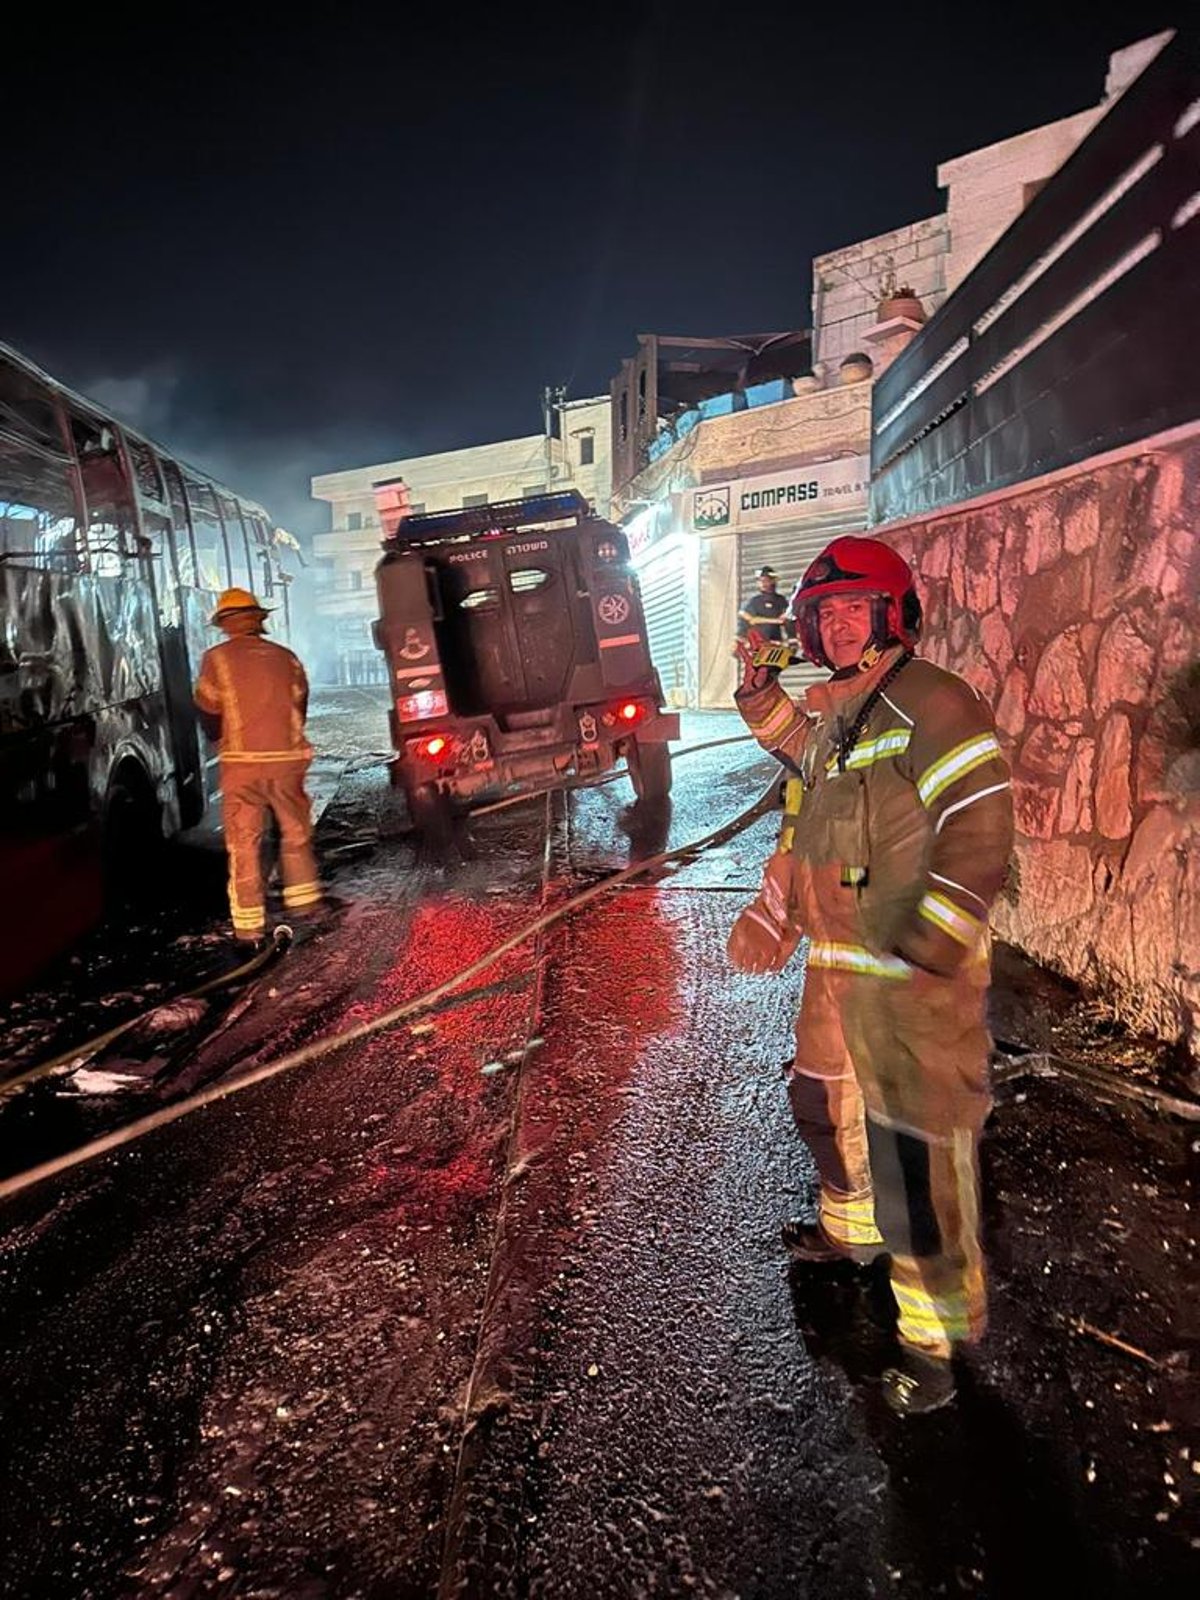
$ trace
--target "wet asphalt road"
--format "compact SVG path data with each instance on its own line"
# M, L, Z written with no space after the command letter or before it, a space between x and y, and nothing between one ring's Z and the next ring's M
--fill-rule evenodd
M787 1120L780 1070L802 973L755 981L728 972L722 946L735 910L754 891L771 820L691 864L593 906L487 974L512 986L416 1030L400 1028L208 1108L118 1154L7 1203L0 1217L0 1334L5 1352L0 1594L82 1596L712 1595L782 1597L1188 1593L1200 1571L1195 1512L1194 1223L1188 1208L1197 1129L1039 1075L1007 1082L986 1143L994 1325L954 1411L903 1426L882 1415L873 1382L887 1350L879 1298L853 1275L789 1276L776 1243L779 1220L808 1204L812 1174ZM9 1172L169 1096L380 1012L440 981L567 890L743 810L771 771L741 746L681 761L670 822L628 814L626 784L499 813L474 825L474 858L438 867L395 836L378 763L382 713L372 690L319 698L313 728L327 759L321 849L345 910L245 992L213 1004L190 1050L147 1043L92 1064L131 1081L114 1093L80 1095L65 1076L0 1106L3 1160ZM111 950L101 942L9 1013L10 1031L28 1052L94 1031L92 1020L173 992L185 972L229 959L216 933L220 878L201 860L185 903ZM1005 1037L1020 1033L1025 973L1007 972ZM685 742L736 731L729 718L696 717ZM1131 1356L1080 1330L1081 1322L1140 1351Z

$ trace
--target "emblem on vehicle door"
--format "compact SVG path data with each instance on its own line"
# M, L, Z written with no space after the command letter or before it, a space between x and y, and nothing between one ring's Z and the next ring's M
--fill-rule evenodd
M630 614L630 605L628 600L620 594L610 593L601 597L597 604L597 611L601 621L610 626L616 626L626 621Z
M404 659L413 661L423 659L431 651L428 643L423 641L417 629L413 627L408 627L405 632L405 641L399 653Z

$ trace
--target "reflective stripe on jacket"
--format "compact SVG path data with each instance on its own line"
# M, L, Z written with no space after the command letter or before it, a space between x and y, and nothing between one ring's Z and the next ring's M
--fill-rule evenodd
M853 748L839 757L839 731L848 729L869 695L901 654L894 647L870 673L813 686L798 704L777 683L736 695L739 710L760 744L804 778L805 792L797 815L788 819L795 862L795 916L800 929L846 964L853 949L873 958L899 957L934 972L947 974L986 958L988 910L1006 875L1013 839L1010 781L988 706L965 680L923 659L909 661L878 698Z
M196 706L208 724L219 718L219 752L222 763L293 763L310 760L312 753L304 732L308 692L307 679L300 661L290 650L258 634L231 638L205 652L195 692Z

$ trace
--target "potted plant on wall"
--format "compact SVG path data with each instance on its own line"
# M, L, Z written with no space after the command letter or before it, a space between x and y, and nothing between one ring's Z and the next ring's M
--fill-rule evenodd
M880 279L880 299L877 312L878 322L884 322L897 318L903 318L922 325L926 319L926 312L920 299L910 285L906 283L897 286L894 273L888 271Z

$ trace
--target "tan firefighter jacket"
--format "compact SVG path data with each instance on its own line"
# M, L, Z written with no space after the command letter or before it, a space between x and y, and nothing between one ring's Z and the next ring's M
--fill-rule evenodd
M205 652L194 698L207 733L219 739L218 748L223 770L257 767L282 770L309 761L313 752L305 737L308 685L302 664L290 650L260 635L235 636Z
M910 659L883 689L851 749L844 748L844 736L873 689L903 653L891 648L870 673L809 687L803 703L795 703L777 683L735 696L743 717L761 745L781 760L789 772L779 851L793 859L784 886L769 866L765 887L777 903L764 907L770 920L778 925L780 888L789 900L780 929L810 935L809 965L898 979L907 975L906 962L947 977L968 963L986 962L988 910L1007 873L1013 835L1009 771L999 749L989 708L969 683L925 660Z

